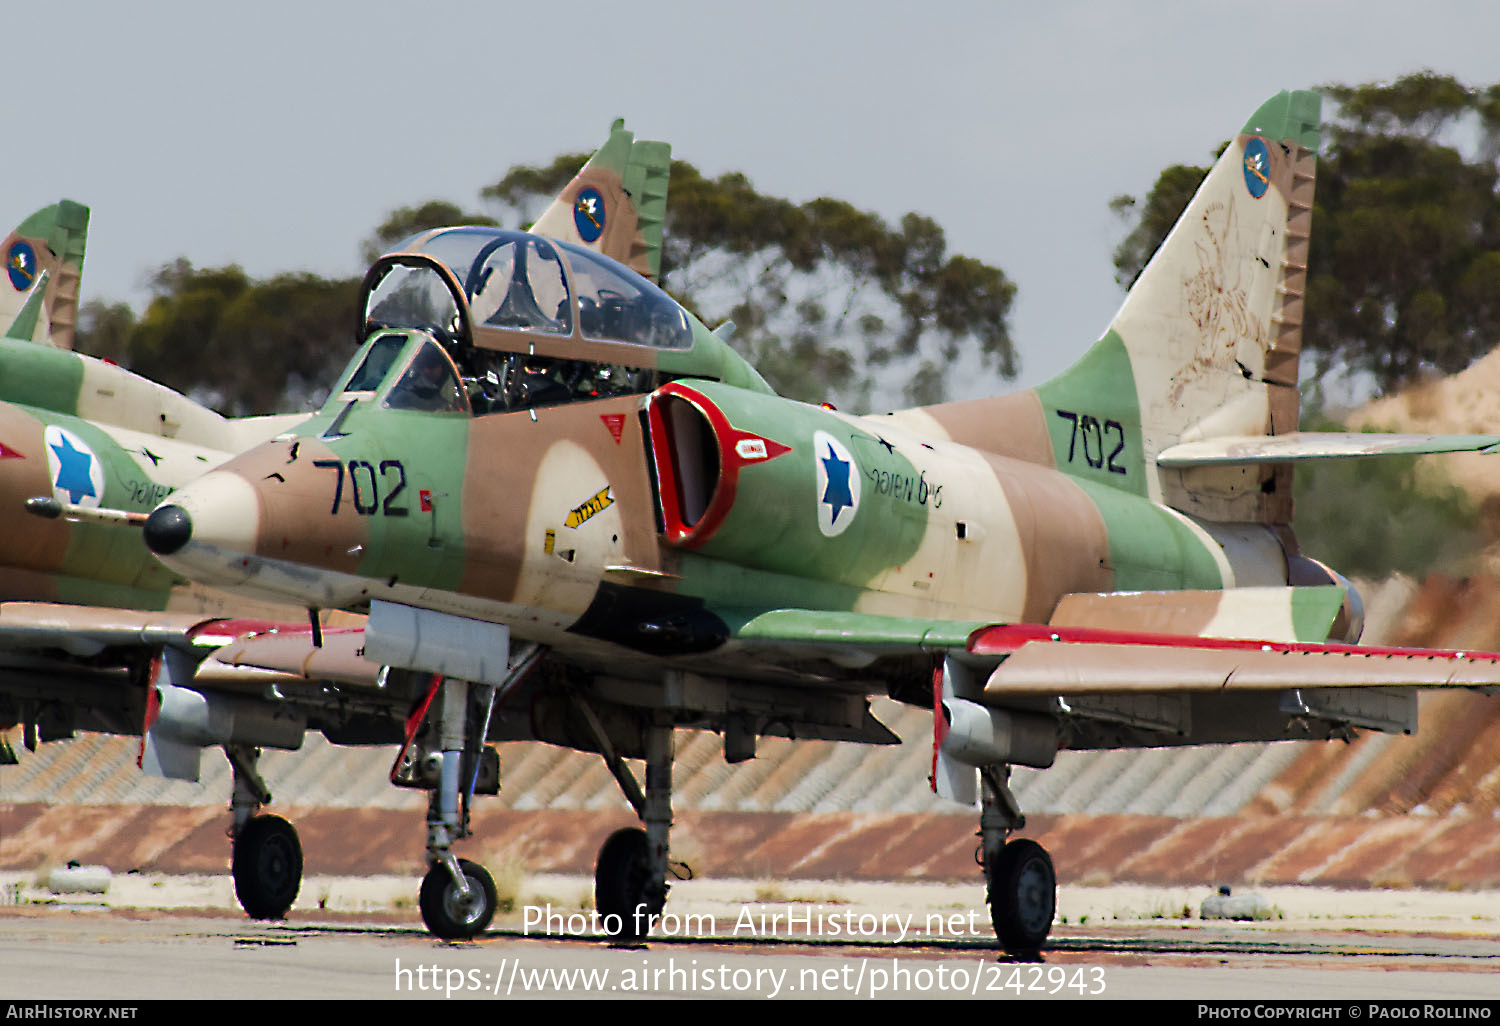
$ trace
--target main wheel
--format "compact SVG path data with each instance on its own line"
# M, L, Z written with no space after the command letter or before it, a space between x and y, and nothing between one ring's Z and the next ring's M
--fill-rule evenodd
M248 915L255 919L283 919L300 891L303 863L303 856L296 831L288 821L278 816L264 815L250 818L233 842L232 870L237 898Z
M660 913L664 905L665 895L661 889L653 887L647 835L640 828L622 828L609 837L601 849L596 864L595 891L596 909L610 935L618 940L629 941L639 940L649 932L652 918Z
M994 929L1004 949L1012 955L1033 955L1039 951L1049 935L1056 908L1056 877L1050 857L1042 846L1029 839L1017 839L1006 844L992 865L987 867L988 897Z
M469 886L469 893L466 897L459 889L447 869L441 864L432 865L420 886L419 903L423 921L433 935L446 940L469 939L482 933L489 926L497 905L497 892L491 876L484 867L465 859L459 859L458 865Z

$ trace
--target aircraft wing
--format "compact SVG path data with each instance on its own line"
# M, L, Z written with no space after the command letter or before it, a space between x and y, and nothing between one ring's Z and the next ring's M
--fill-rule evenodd
M993 667L982 691L987 701L1010 697L1139 693L1261 691L1297 688L1400 687L1500 687L1500 652L1365 646L1307 640L1324 635L1337 612L1341 588L1239 589L1249 594L1220 593L1241 614L1235 627L1205 618L1198 633L1075 625L1086 610L1119 624L1149 622L1154 614L1188 609L1206 591L1067 596L1050 624L905 619L849 612L777 610L748 619L733 633L737 644L752 650L822 656L854 668L894 655L955 655L971 665ZM1271 608L1294 597L1304 608L1295 618L1255 617L1255 607ZM1256 625L1265 630L1247 633L1244 627Z
M146 748L176 745L183 753L164 775L196 780L198 749L225 742L293 748L300 746L305 729L333 721L318 708L331 702L347 704L352 691L376 687L381 669L363 659L363 631L359 626L325 627L315 644L310 624L214 617L194 612L157 612L30 602L0 602L0 730L20 722L27 747L71 736L77 730L146 736ZM0 737L0 761L15 761L7 746Z
M1344 589L1325 586L1206 592L1129 593L1067 596L1049 624L911 620L859 614L780 610L746 620L735 636L748 655L790 660L815 657L869 681L898 679L881 669L899 665L906 682L889 694L912 703L933 703L933 788L941 797L973 805L980 767L1007 764L1046 768L1062 749L1114 749L1352 737L1356 729L1408 734L1417 730L1417 689L1458 687L1500 692L1500 652L1367 646L1321 642L1339 613ZM926 665L931 688L911 684ZM1171 623L1176 633L1149 628Z
M151 612L30 602L0 602L0 651L55 649L76 656L95 656L109 648L173 645L192 646L195 635L216 621L198 614Z
M1341 586L1324 585L1292 587L1250 587L1219 591L1184 590L1122 593L1078 593L1064 596L1055 609L1049 626L1074 628L1095 627L1157 635L1180 634L1203 637L1264 639L1285 642L1311 642L1324 640L1342 607L1345 591ZM964 651L972 655L1007 654L977 652L972 641L982 631L1003 626L982 620L945 620L893 617L856 612L792 609L729 616L734 642L751 649L843 653L846 662L853 658L877 658L882 655Z
M981 629L968 640L969 653L1004 657L983 688L986 699L1034 695L1086 695L1140 693L1257 691L1290 689L1410 686L1423 687L1500 687L1500 652L1282 642L1258 639L1202 637L1113 630L1024 625L996 625Z

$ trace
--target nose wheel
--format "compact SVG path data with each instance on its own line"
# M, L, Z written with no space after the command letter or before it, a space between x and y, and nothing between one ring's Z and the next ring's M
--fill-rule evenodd
M461 889L447 865L440 863L432 865L422 882L419 894L420 911L424 922L433 935L446 940L464 940L480 935L488 927L496 910L497 895L493 879L484 867L465 859L458 859L457 864L467 888L467 893Z
M235 838L233 845L232 870L237 898L248 915L253 919L276 920L283 919L299 893L303 866L303 856L296 831L290 823L278 816L260 815L248 820Z

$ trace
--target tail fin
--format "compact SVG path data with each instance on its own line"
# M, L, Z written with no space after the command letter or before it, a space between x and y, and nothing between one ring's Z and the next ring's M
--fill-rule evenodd
M1076 366L1038 389L1058 466L1209 519L1286 523L1291 515L1290 468L1268 465L1159 470L1156 455L1171 446L1211 438L1264 436L1296 431L1298 416L1297 379L1315 167L1320 129L1320 98L1313 92L1282 92L1256 111L1232 140L1133 287L1105 335ZM1085 428L1084 446L1077 445L1080 425Z
M88 207L65 199L30 216L0 243L0 253L5 261L6 279L0 283L0 322L5 336L47 343L71 350L73 343L89 213Z
M612 125L610 137L532 226L531 231L564 241L577 243L611 258L655 281L660 281L660 260L670 166L670 145L664 142L636 141L619 118Z

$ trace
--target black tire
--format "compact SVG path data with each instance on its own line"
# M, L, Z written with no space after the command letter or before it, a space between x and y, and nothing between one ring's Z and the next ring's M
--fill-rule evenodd
M1013 956L1032 956L1039 952L1049 935L1056 909L1056 877L1050 857L1042 846L1030 839L1017 839L1006 844L987 871L988 897L993 927L1003 948Z
M652 917L661 913L666 895L652 885L647 834L639 828L622 828L610 836L601 848L596 864L595 889L596 908L607 933L617 941L639 941L649 932Z
M419 894L419 904L423 921L433 935L444 940L470 939L483 933L490 923L497 906L497 892L491 876L484 867L465 859L459 859L458 864L470 887L471 899L465 902L447 869L441 864L432 865L422 882Z
M232 870L237 898L245 912L253 919L282 920L299 894L303 867L303 854L297 834L292 824L279 816L264 815L251 818L233 841Z

